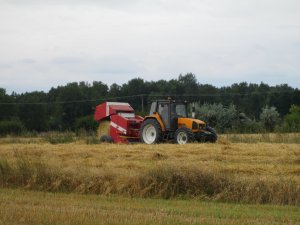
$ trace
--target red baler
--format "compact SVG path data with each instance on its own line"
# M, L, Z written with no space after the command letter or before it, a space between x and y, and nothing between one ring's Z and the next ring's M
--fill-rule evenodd
M101 134L100 140L106 142L123 143L127 143L137 141L139 141L139 130L143 121L143 117L136 115L133 108L127 103L117 102L104 102L96 107L94 115L94 120L100 123L100 127L103 121L109 121L109 125L108 129L107 134Z

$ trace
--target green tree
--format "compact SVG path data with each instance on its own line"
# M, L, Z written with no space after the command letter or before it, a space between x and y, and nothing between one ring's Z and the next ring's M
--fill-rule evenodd
M87 97L91 99L101 99L105 98L108 94L108 86L100 81L94 81L92 84L92 86L89 86L86 82L85 86L82 87L82 91L85 92L86 90L88 96Z
M287 114L284 118L284 122L289 125L289 127L293 129L294 128L300 128L300 106L295 105L291 105L290 109L289 110L289 114Z
M149 83L140 78L135 78L122 85L120 93L121 93L121 96L120 97L124 96L124 98L117 99L125 102L129 102L133 108L137 111L139 111L142 109L141 105L142 101L142 97L136 96L133 95L137 95L148 94L149 92ZM132 96L127 98L126 96Z
M15 99L12 94L12 96L7 95L6 90L2 88L0 88L0 103L2 103L0 106L0 120L8 120L15 117L16 115L16 108L14 104L12 103L15 103Z
M48 115L45 102L46 102L46 97L47 97L46 93L42 92L36 92L38 91L34 92L28 93L23 94L18 97L18 116L28 130L43 131L47 130L48 128Z
M115 83L114 83L110 86L109 91L109 96L113 97L117 97L121 95L121 86Z
M186 75L179 75L178 80L180 86L184 93L185 94L195 94L195 90L196 92L198 88L198 83L195 75L191 73L187 73ZM175 94L179 94L181 93L177 93Z
M89 98L87 98L87 94L84 90L83 85L77 85L79 84L75 82L67 84L65 87L62 87L56 100L61 103L57 105L56 117L59 118L60 116L60 123L61 129L66 130L72 130L75 128L75 124L76 118L81 117L87 114L89 110L89 106L85 100L89 100Z
M260 115L260 119L262 123L267 131L274 131L275 126L280 122L280 116L276 108L272 106L273 107L265 106L266 107L262 108L262 111Z
M225 107L220 103L215 103L211 104L205 103L202 105L196 104L196 117L203 120L207 123L207 125L211 126L215 128L220 132L224 132L226 130L231 129L234 125L238 118L238 112L233 104L229 105L229 107Z
M83 129L87 131L95 131L97 129L98 123L93 119L93 115L90 115L82 117L76 119L75 126L76 131L80 131L78 130Z

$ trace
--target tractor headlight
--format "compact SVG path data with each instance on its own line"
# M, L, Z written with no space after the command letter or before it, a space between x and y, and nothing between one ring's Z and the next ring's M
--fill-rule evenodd
M200 124L199 127L202 131L203 130L205 129L205 125L204 124Z

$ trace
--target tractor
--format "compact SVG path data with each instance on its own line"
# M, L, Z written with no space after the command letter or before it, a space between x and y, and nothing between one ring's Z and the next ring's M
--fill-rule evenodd
M149 115L145 117L141 125L139 134L141 141L147 144L153 144L158 143L164 141L172 140L180 144L184 144L197 141L200 142L217 142L217 135L214 129L206 125L206 123L200 120L194 118L189 118L187 114L187 102L168 99L169 100L157 100L152 102ZM193 109L193 117L195 114Z

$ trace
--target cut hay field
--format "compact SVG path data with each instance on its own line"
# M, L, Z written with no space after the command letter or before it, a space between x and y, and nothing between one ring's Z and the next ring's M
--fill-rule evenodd
M233 142L223 136L217 144L190 144L186 145L166 144L152 145L136 144L128 145L106 144L87 144L82 139L72 143L53 145L39 139L33 140L20 140L15 142L0 138L0 203L10 202L4 210L1 204L0 218L22 218L22 210L26 213L29 209L38 214L36 218L50 218L46 224L93 224L89 219L103 217L103 221L95 224L120 224L116 218L122 218L122 224L147 224L151 223L168 224L180 223L185 224L196 224L202 222L196 219L203 218L202 224L295 224L300 223L299 218L295 215L299 214L300 196L300 144L289 141L285 143L269 143L265 142L239 143L236 137ZM62 223L63 219L77 213L83 218L70 223ZM155 214L162 220L150 220ZM129 216L133 213L136 219L130 220ZM112 212L113 218L107 215L108 211ZM45 214L55 212L52 217ZM40 222L36 219L36 224L45 224ZM87 210L90 203L91 211ZM49 205L44 201L49 199ZM15 224L30 224L25 222ZM129 209L123 210L124 206Z
M193 200L170 200L154 199L128 198L117 196L108 196L72 194L55 193L32 191L26 191L18 189L0 189L0 225L32 225L36 224L63 225L134 225L155 224L159 225L190 224L195 224L234 225L257 225L261 224L266 225L291 225L300 223L300 208L293 206L253 205L225 203L221 203Z

